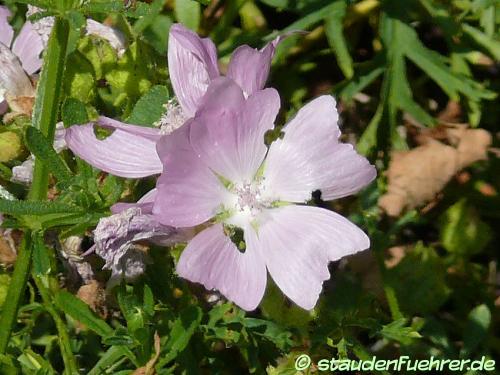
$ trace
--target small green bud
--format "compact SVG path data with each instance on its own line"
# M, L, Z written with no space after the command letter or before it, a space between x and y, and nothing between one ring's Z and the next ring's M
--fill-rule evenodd
M14 132L8 131L0 133L0 162L7 162L16 158L21 155L23 149L21 141L19 135Z

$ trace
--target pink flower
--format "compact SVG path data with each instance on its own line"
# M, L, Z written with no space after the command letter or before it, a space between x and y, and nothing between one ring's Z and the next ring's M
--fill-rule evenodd
M168 49L168 63L171 82L180 105L187 119L194 116L209 85L213 80L221 76L218 68L216 47L209 38L200 39L197 34L180 24L174 24L170 29ZM234 51L227 72L227 76L235 81L241 88L246 96L250 95L264 87L268 77L272 60L276 47L283 38L279 37L260 50L254 49L247 45L241 46Z
M320 190L324 200L332 200L355 193L376 177L376 170L366 159L355 152L352 145L339 142L338 116L332 96L321 96L303 107L284 129L284 136L267 148L264 143L264 133L272 128L280 107L279 95L273 88L252 93L247 97L241 87L228 78L216 78L210 85L201 110L188 124L167 137L163 137L158 144L158 150L165 172L159 178L153 212L161 223L176 227L191 227L203 224L208 227L193 238L183 252L177 266L177 272L183 278L204 284L207 289L217 289L228 298L246 310L256 309L264 294L268 271L275 282L289 298L304 309L312 309L316 303L322 288L323 281L329 278L328 263L369 247L369 239L360 229L343 217L333 212L315 207L300 205L310 200L313 191ZM244 230L240 250L229 237Z
M138 178L161 173L162 167L156 152L156 141L164 134L168 134L181 126L196 113L211 81L220 76L217 61L216 49L210 38L201 39L198 35L178 23L171 27L169 36L168 59L170 78L181 109L169 102L167 106L168 113L161 119L161 129L148 128L126 124L104 117L97 121L98 125L116 130L112 135L104 140L97 139L93 131L94 123L70 127L66 133L66 142L73 152L88 163L104 171L121 177ZM228 76L238 83L247 96L263 88L268 76L271 62L276 46L280 41L280 36L262 49L257 50L245 45L235 50L228 68Z
M7 7L0 6L0 115L6 111L7 105L5 98L9 96L15 97L30 96L34 96L34 88L28 76L36 72L41 68L42 62L40 55L43 50L43 45L41 37L34 31L32 23L28 21L24 24L18 35L14 41L14 32L7 19L12 15Z

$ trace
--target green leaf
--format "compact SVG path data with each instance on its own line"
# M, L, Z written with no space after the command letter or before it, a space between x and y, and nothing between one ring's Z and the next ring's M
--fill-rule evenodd
M166 87L157 85L152 87L149 91L140 98L135 105L130 116L127 120L128 123L152 127L155 122L159 121L161 117L165 112L165 105L169 99L169 92Z
M62 109L62 119L65 126L68 127L72 125L77 125L88 123L89 119L87 111L85 104L78 100L74 98L67 98L63 104Z
M468 256L482 251L492 238L492 232L490 227L480 219L474 208L469 206L464 198L446 210L440 218L441 225L440 232L441 241L445 249L451 253L463 256Z
M195 31L199 28L201 16L201 7L199 2L192 0L175 0L175 10L174 8L175 15L178 21L187 27Z
M402 343L404 345L408 345L412 343L416 339L421 338L421 335L411 327L406 326L406 318L401 318L383 326L379 333L384 338Z
M152 87L152 82L157 82L164 79L166 59L159 57L152 47L139 40L135 41L137 42L132 43L119 60L115 69L104 75L110 86L113 102L113 106L125 106L125 112L132 110L133 104Z
M12 215L37 215L60 214L75 213L79 208L74 206L57 202L35 201L17 201L2 199L0 199L0 212Z
M158 22L159 17L162 10L164 6L164 0L154 0L150 5L151 12L150 16L140 18L135 22L133 26L133 30L135 34L140 35L148 26L153 25ZM163 33L168 38L168 34L164 28Z
M101 336L109 335L113 333L113 329L103 320L96 316L94 312L90 310L89 306L85 303L70 293L65 291L60 291L55 297L55 302L58 308L71 317L83 324L96 333Z
M78 50L91 64L93 68L96 80L104 78L105 74L111 71L116 65L118 60L117 53L107 40L93 35L89 35L81 39L78 44Z
M338 64L344 75L350 79L354 74L352 57L351 58L343 32L343 22L346 12L346 3L342 1L335 3L336 7L332 9L330 14L325 21L325 31L328 41L336 56Z
M464 339L463 337L464 344L461 352L461 356L466 358L471 356L476 348L482 343L484 343L487 337L489 328L491 324L491 313L488 307L484 303L474 308L469 314L466 326L464 332Z
M134 291L135 288L127 286L122 284L118 289L117 294L119 305L123 315L127 322L127 328L129 333L133 334L139 329L144 327L147 319L143 310L142 305Z
M45 162L51 172L52 172L59 182L64 183L68 182L72 178L71 172L65 163L52 146L39 130L31 126L26 129L26 142L29 149L36 157Z
M419 242L415 248L411 249L395 267L387 270L387 284L393 288L396 294L399 305L402 311L409 315L413 315L417 314L422 315L430 314L436 311L445 303L447 298L450 293L450 289L446 283L446 267L433 248L425 247ZM407 292L411 289L411 293Z
M164 14L160 14L155 18L154 22L149 25L143 32L143 36L159 53L163 55L167 52L168 34L167 29L168 31L173 23L173 19Z
M82 102L87 103L91 102L94 98L96 94L95 77L94 69L91 63L87 60L83 54L77 50L69 55L64 77L64 92L68 97L72 97Z
M123 358L130 358L135 365L136 360L134 354L127 348L123 346L112 346L106 351L95 365L86 375L101 375L106 372L107 369L112 366Z
M24 373L41 374L48 375L52 374L56 374L49 361L41 356L30 349L25 349L21 355L17 359L21 365Z
M43 238L41 233L36 233L36 231L33 235L33 270L35 275L39 276L48 274L51 270L51 266L50 261L49 254L45 244L44 243Z
M162 368L179 355L186 347L201 322L202 314L202 310L196 306L189 306L182 311L179 318L176 319L173 324L170 333L169 338L165 346L165 350L166 354L162 356L156 368Z
M339 6L337 1L310 13L296 21L282 30L282 32L294 31L301 30L305 30L318 23L322 20L329 16L333 12L338 11L337 9ZM273 34L266 36L266 40L274 38L275 32Z
M464 23L462 27L466 34L470 36L473 40L488 51L496 61L500 60L500 41L498 41L477 29L469 25Z

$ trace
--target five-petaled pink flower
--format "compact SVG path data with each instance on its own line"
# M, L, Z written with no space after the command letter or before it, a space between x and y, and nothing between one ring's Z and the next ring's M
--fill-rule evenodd
M183 278L204 284L207 289L215 289L246 310L255 310L264 295L268 272L281 290L293 301L304 309L312 309L316 303L322 288L323 281L329 278L328 263L369 247L369 239L360 229L343 217L326 209L302 205L311 199L313 191L320 190L322 200L334 200L354 193L376 178L376 170L365 158L356 153L351 145L339 142L338 114L332 96L321 96L303 107L283 130L284 136L272 143L268 150L264 142L264 134L272 128L280 107L279 94L273 89L249 92L231 79L222 77L213 79L197 113L186 125L160 140L157 147L165 171L158 180L153 213L161 223L176 227L191 227L203 225L204 229L191 240L181 256L176 271ZM243 230L243 236L236 242L235 235Z
M175 94L180 107L168 106L170 113L166 113L166 120L160 129L127 124L104 117L100 117L96 124L116 131L104 140L96 139L93 123L70 127L66 133L66 142L72 151L90 164L102 170L118 176L130 178L139 178L161 173L162 165L156 153L156 142L162 135L170 133L184 124L186 120L194 116L211 81L220 76L215 45L208 37L203 39L180 24L175 24L170 28L168 51L168 64L170 77ZM236 49L229 64L227 75L240 85L247 96L263 88L267 79L276 46L283 38L279 37L260 50L244 45Z

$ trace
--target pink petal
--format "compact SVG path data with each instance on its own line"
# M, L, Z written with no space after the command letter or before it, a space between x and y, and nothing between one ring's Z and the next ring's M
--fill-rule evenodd
M3 43L5 46L10 47L14 33L12 28L8 21L11 16L11 12L8 8L4 6L0 6L0 43Z
M11 50L0 42L0 86L5 90L7 94L14 97L21 96L34 96L34 89L31 82L23 69L17 56L13 54Z
M240 46L234 51L228 67L227 76L231 78L240 85L247 96L252 94L264 87L269 75L272 60L277 46L283 37L279 37L260 50L252 48L247 45Z
M97 121L97 123L99 126L111 129L119 129L131 134L139 136L157 142L161 138L161 134L157 128L153 128L135 125L124 123L104 116L100 116Z
M323 199L329 200L346 196L356 192L369 183L376 177L376 170L365 158L356 153L351 145L339 143L340 131L337 124L338 118L334 99L330 96L321 96L303 107L284 129L285 136L271 144L266 161L266 168L264 172L266 193L270 198L293 202L305 202L311 198L311 194L314 190L321 189Z
M273 279L281 290L293 301L302 308L309 310L315 306L321 292L323 281L329 279L328 263L345 256L369 248L369 239L360 229L343 217L330 211L315 207L291 205L279 208L267 210L259 220L261 224L258 228L258 248L265 260L267 268Z
M224 233L221 224L216 224L203 231L193 238L181 255L177 268L177 273L182 277L191 281L203 284L207 290L217 289L227 298L242 308L249 311L256 308L264 295L267 278L265 265L259 253L253 247L248 245L253 242L248 241L246 251L242 254Z
M140 208L143 214L151 214L152 212L153 204L156 198L157 190L156 188L151 190L138 200L137 203L124 203L120 202L115 204L111 207L111 211L113 214L117 214L127 209L131 208L136 207Z
M179 227L186 227L195 226L204 222L215 216L220 210L222 204L226 199L228 192L212 171L203 164L194 152L188 138L190 124L187 124L169 135L164 136L158 143L158 154L163 162L165 171L157 181L157 195L153 209L153 214L157 215L159 221L164 224Z
M156 143L154 133L155 129L145 128L138 126L124 124L110 119L100 118L98 124L115 129L111 135L101 141L95 136L93 123L82 125L72 126L66 130L66 141L69 148L78 156L93 166L99 169L117 176L129 178L139 178L161 173L163 168L160 160L156 152Z
M208 39L202 39L195 33L180 24L174 24L170 29L168 49L168 62L170 77L174 91L186 117L190 118L195 114L198 108L200 99L203 97L211 80L219 76L219 72L217 64L217 55L215 45Z
M268 89L257 92L245 100L241 89L230 79L221 77L213 81L209 88L203 107L193 121L190 137L191 143L196 153L209 168L234 183L250 182L260 166L265 156L267 149L264 143L264 133L273 127L275 119L280 107L280 101L278 93L273 89Z
M43 41L39 34L35 31L31 22L27 21L23 26L19 34L16 38L13 44L12 50L19 58L25 71L30 75L41 69L42 63L41 54L44 48Z

